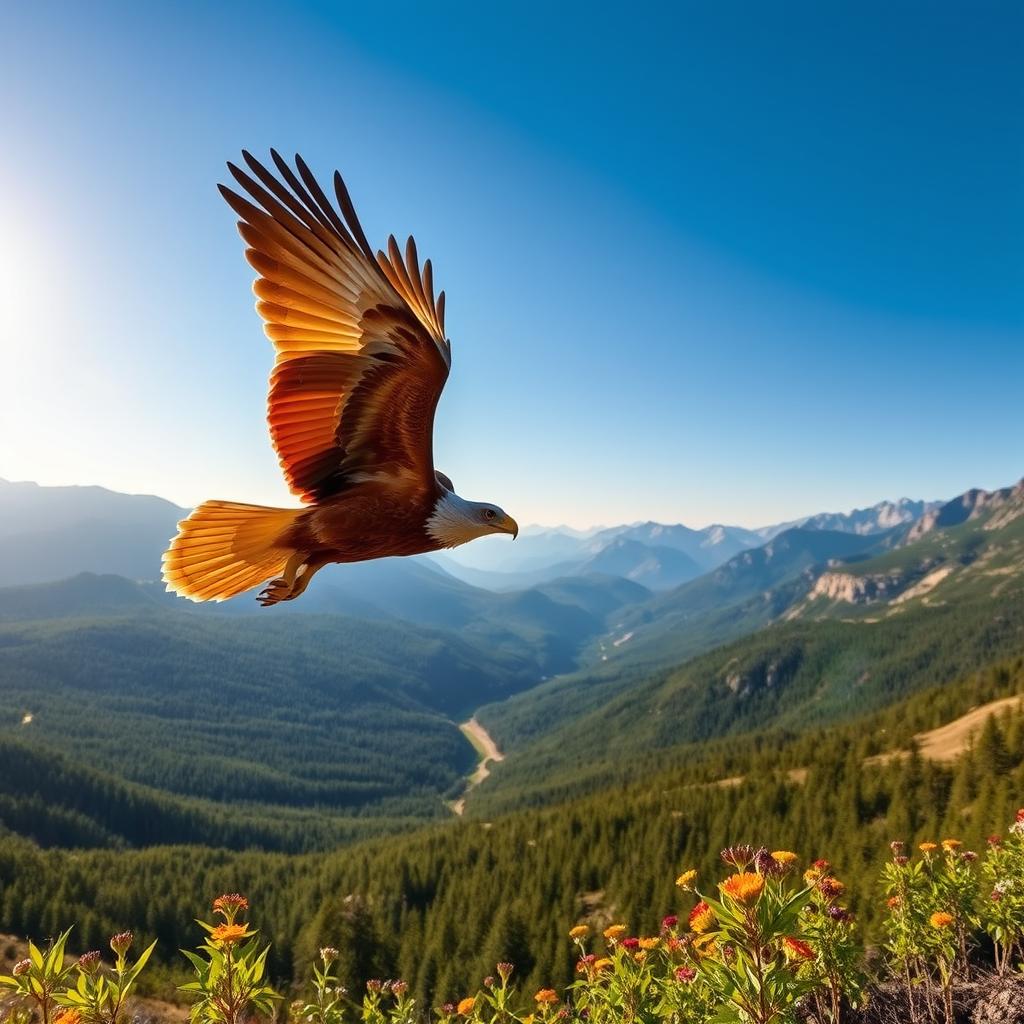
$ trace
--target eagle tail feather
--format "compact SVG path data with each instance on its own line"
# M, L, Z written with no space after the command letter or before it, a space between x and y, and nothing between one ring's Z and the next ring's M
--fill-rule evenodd
M168 591L197 602L226 600L252 588L282 572L288 559L297 550L287 539L297 518L305 510L277 508L221 501L206 501L178 524L178 533L163 556L162 575Z

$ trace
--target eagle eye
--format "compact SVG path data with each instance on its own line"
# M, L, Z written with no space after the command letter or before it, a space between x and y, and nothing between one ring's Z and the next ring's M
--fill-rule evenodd
M496 514L494 510L488 508L483 511L483 518L487 521L492 521L496 518Z

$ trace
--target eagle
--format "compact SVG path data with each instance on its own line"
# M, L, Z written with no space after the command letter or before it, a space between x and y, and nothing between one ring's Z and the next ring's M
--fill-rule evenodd
M287 483L304 507L287 509L216 500L206 501L182 521L161 562L167 590L195 601L223 601L265 583L257 600L265 607L297 598L324 565L424 553L453 547L489 534L519 535L516 521L495 504L467 500L456 494L451 479L434 468L433 424L436 407L451 368L451 346L445 332L444 291L435 300L431 260L420 264L414 239L409 237L403 254L393 235L385 251L372 251L340 173L334 172L335 206L299 155L292 166L271 149L276 174L243 150L245 169L228 162L229 173L247 197L222 184L219 192L238 216L247 261L255 270L256 307L276 354L269 385L268 418L270 435Z

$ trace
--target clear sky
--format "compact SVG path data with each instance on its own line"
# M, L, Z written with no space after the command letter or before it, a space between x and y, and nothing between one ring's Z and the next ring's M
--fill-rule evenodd
M438 414L436 458L464 496L497 502L520 520L583 525L644 519L753 525L900 496L947 497L973 485L998 486L1024 475L1024 9L1018 2L569 4L251 3L9 3L0 8L0 476L161 494L186 505L211 497L289 504L266 434L263 402L272 353L256 318L241 241L214 186L240 149L300 151L318 173L344 172L371 240L413 232L447 294L454 369Z

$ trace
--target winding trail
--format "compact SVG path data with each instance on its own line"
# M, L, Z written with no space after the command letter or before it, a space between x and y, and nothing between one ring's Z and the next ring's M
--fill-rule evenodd
M468 778L462 796L448 805L454 813L461 816L464 812L466 799L471 791L489 776L491 762L496 763L504 760L504 756L489 733L474 716L459 725L460 729L469 740L477 752L479 759L476 769Z

